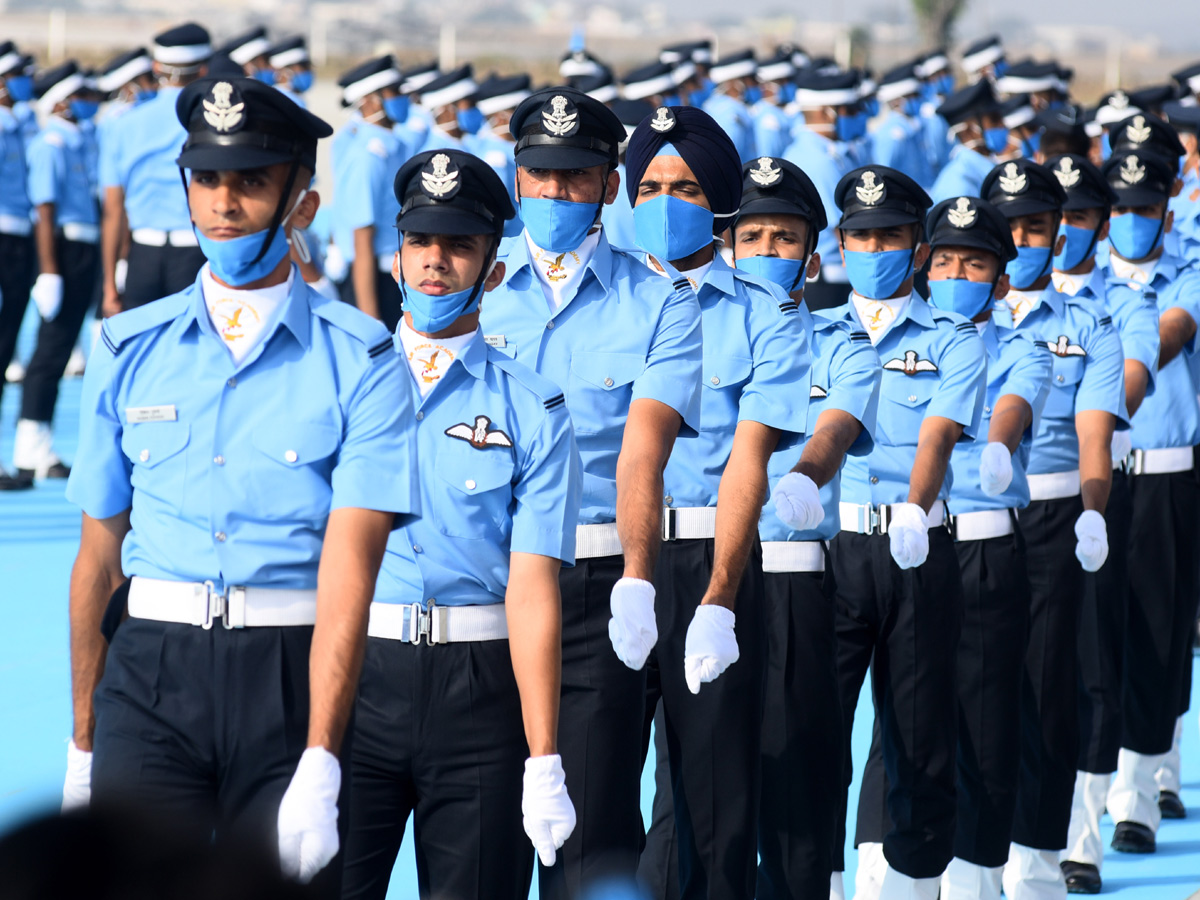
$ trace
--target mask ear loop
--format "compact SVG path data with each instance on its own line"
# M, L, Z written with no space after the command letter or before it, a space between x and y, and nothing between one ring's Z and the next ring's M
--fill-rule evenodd
M280 197L272 223L264 237L260 250L252 262L252 265L261 261L266 254L276 234L282 226L285 205L293 187L299 171L300 163L298 159L293 159L289 171L288 177Z
M283 219L281 225L285 230L286 239L289 245L293 248L303 264L311 263L312 258L310 250L302 232L294 228L290 234L287 233L287 224L294 214L308 193L308 189L304 188L300 193L291 209Z

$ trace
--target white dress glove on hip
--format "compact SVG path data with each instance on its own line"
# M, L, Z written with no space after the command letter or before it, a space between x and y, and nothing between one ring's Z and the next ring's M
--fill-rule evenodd
M1096 572L1103 566L1108 554L1108 544L1105 518L1096 510L1085 510L1077 519L1074 528L1077 539L1075 554L1086 572Z
M337 757L322 747L312 747L305 750L280 804L277 824L281 867L284 874L306 884L335 857L340 847L337 827L338 811L337 803L341 782L340 764Z
M565 785L565 776L559 754L527 758L525 765L522 801L523 826L543 865L548 867L555 863L557 851L570 836L576 826L576 812Z
M30 294L43 320L52 321L58 314L61 308L63 289L62 278L60 274L41 273L37 278Z
M888 526L888 532L891 554L898 566L902 569L914 568L924 564L928 556L929 547L927 522L925 513L917 504L907 503L899 503L890 506L891 517Z
M694 694L698 694L702 683L711 683L740 658L735 632L735 613L721 605L711 604L698 606L688 628L685 639L684 674L688 689Z
M1013 474L1011 454L1007 446L999 442L989 442L982 451L980 462L980 487L984 494L990 497L996 497L1010 486Z
M640 579L623 577L614 585L610 598L611 617L608 628L610 640L616 654L627 667L636 670L642 669L650 652L656 644L658 636L654 605L655 599L655 588L650 582Z
M72 738L68 745L66 774L64 784L61 811L65 813L76 808L86 808L90 802L90 784L93 752L80 750Z
M823 521L825 513L820 500L819 488L808 476L797 472L789 472L780 479L772 495L777 517L786 525L796 531L808 531L814 529Z
M1111 454L1114 464L1126 459L1132 451L1131 436L1131 430L1124 430L1120 431L1114 431L1111 446Z

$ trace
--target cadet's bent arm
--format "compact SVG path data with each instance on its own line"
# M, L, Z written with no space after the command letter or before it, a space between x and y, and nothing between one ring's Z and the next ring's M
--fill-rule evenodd
M36 248L39 266L39 272L43 274L59 274L59 269L55 251L56 207L55 203L43 203L36 206L37 220L35 227Z
M1181 308L1171 308L1162 313L1160 319L1160 337L1159 370L1163 368L1181 352L1184 347L1196 334L1197 328L1196 322L1188 312Z
M616 470L617 501L616 514L617 527L625 562L624 577L652 581L662 535L663 474L682 423L682 417L672 408L656 400L641 398L632 402L626 424Z
M79 549L71 574L69 608L73 716L73 739L80 750L91 751L94 726L93 694L104 671L107 648L100 626L108 601L125 579L121 564L121 549L124 538L130 529L130 509L113 516L99 520L83 514Z
M561 564L558 559L536 554L513 552L510 559L510 570L505 602L512 665L520 697L524 727L530 756L543 756L556 753L561 675L561 601L558 577Z
M1023 435L1032 426L1033 410L1029 403L1021 396L1014 394L1005 394L999 398L991 418L989 428L988 441L1005 444L1011 454L1017 451Z
M737 425L730 457L721 478L718 490L713 570L702 604L718 604L734 611L737 590L757 531L758 522L766 496L768 482L767 463L781 436L780 430L751 420L743 420Z
M347 726L357 689L365 646L368 615L378 573L394 518L394 513L350 507L332 510L329 518L318 573L316 619L310 653L310 708L308 747L321 746L337 756Z
M380 313L376 288L376 269L378 265L374 248L374 226L367 226L354 230L355 257L352 266L352 277L357 308L375 318L380 319Z
M1075 418L1079 447L1081 490L1084 509L1104 513L1111 488L1112 458L1111 451L1112 437L1117 418L1110 413L1100 410L1085 410L1077 413Z
M124 205L125 195L123 188L119 186L110 186L105 189L103 205L101 254L102 252L102 313L106 316L114 314L119 310L116 280L116 269L127 228Z
M1124 363L1126 402L1127 413L1132 417L1136 412L1145 398L1149 384L1149 372L1144 363L1134 359L1127 358Z
M818 416L815 430L805 445L800 459L792 471L804 474L820 487L824 486L837 475L846 453L862 432L862 423L849 413L838 409L827 409Z
M911 475L908 502L916 504L928 514L944 481L953 447L963 433L963 426L954 420L939 416L927 416L923 421L919 432L917 449Z

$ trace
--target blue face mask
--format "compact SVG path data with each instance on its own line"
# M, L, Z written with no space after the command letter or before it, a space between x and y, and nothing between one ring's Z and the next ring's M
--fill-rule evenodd
M714 83L709 79L704 77L701 87L690 94L691 105L696 106L702 106L712 94L714 90Z
M596 220L598 205L594 203L583 203L554 199L523 198L519 201L520 217L533 243L542 249L556 253L561 253L574 250L581 245Z
M9 94L15 102L27 102L32 99L33 93L31 76L11 76L6 79L6 84Z
M753 85L745 88L743 95L743 101L747 106L751 106L757 103L762 99L763 95L761 87L757 85Z
M461 316L475 311L479 305L480 297L484 292L480 285L479 294L468 306L468 300L475 289L474 286L465 290L442 295L433 295L425 294L408 285L402 285L403 300L402 305L403 310L411 314L413 330L427 334L436 333L449 327Z
M937 92L944 96L954 93L955 83L953 75L946 73L941 76L937 81Z
M952 279L936 280L930 279L929 284L930 297L929 302L938 309L957 313L971 320L990 305L994 292L993 284L986 282L976 282L965 279Z
M1062 252L1053 256L1053 267L1060 271L1067 271L1081 264L1089 254L1095 249L1096 232L1092 230L1069 225L1063 225L1060 230L1065 236L1065 242Z
M239 287L270 275L288 253L288 245L286 237L286 225L307 193L304 189L299 195L295 204L282 220L265 252L257 262L267 231L261 231L222 241L214 240L205 236L198 228L194 229L201 250L208 261L212 274L225 284L235 287Z
M855 139L858 135L858 127L857 116L846 116L838 115L834 122L835 136L838 141L847 142Z
M456 119L460 130L466 134L476 134L483 126L485 119L484 115L478 108L473 106L466 109L461 109L456 112Z
M1105 131L1101 138L1101 146L1102 160L1107 161L1111 155L1112 152L1110 139L1107 131Z
M668 106L677 106L681 105L681 96L678 94L668 94L663 96L663 105Z
M87 121L94 117L98 110L99 104L93 100L74 99L69 102L70 112L75 121L80 122Z
M1032 159L1037 152L1040 145L1040 133L1036 133L1030 137L1021 139L1022 153L1025 158Z
M382 104L385 114L390 121L396 124L401 124L407 121L409 115L410 103L408 96L397 96L383 99Z
M290 87L295 93L302 94L308 91L312 86L314 82L314 73L310 70L302 70L295 73L292 77Z
M920 97L909 97L904 100L903 111L908 117L918 117L920 113L922 102Z
M844 251L846 273L853 288L862 297L869 299L889 299L898 291L901 285L912 273L914 252L911 248L878 252L854 251Z
M872 97L863 101L863 109L868 117L873 117L879 114L879 102L876 97Z
M634 207L635 240L638 246L659 260L674 261L690 256L714 241L713 231L714 215L710 210L669 195L662 195Z
M1150 255L1162 245L1164 237L1164 220L1147 218L1133 213L1126 213L1119 215L1113 215L1110 220L1109 240L1114 250L1123 258L1130 261L1139 261Z
M252 77L261 82L268 85L274 85L276 80L274 69L260 69L255 71Z
M135 94L133 102L135 106L140 105L152 99L157 95L157 91L153 89L138 89Z
M998 78L1003 76L1008 70L1009 66L1006 60L1002 59L995 62L993 65L994 76Z
M804 286L803 271L807 260L786 259L778 257L752 256L736 260L736 268L780 286L789 293Z
M1027 289L1042 276L1048 273L1051 260L1051 248L1017 247L1018 257L1007 263L1006 270L1013 288L1019 290Z
M984 129L983 134L985 146L992 153L1000 153L1004 151L1008 144L1009 133L1007 129L1002 127L990 128Z
M780 105L787 105L794 101L797 89L795 84L791 82L786 82L779 88L779 99Z

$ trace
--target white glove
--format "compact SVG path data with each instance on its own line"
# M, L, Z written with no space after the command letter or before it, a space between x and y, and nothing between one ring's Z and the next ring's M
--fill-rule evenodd
M1075 554L1086 572L1096 572L1102 567L1108 556L1108 544L1105 518L1096 510L1085 510L1077 519L1074 528L1077 539Z
M64 784L61 811L65 813L75 809L86 808L90 802L90 784L93 752L80 750L72 738L68 745L66 774Z
M330 242L325 249L326 250L323 269L326 275L335 282L342 282L349 274L350 266L343 253L336 243Z
M824 520L824 509L820 501L819 488L808 476L797 472L789 472L781 478L772 495L777 517L790 528L797 531L808 531L817 527Z
M526 759L523 783L522 808L524 829L544 866L552 866L556 859L556 852L570 836L576 826L576 812L565 785L565 775L558 754L530 758Z
M124 294L127 281L128 267L128 263L127 259L120 259L116 261L114 268L114 285L118 294Z
M650 652L656 644L658 635L654 608L655 590L650 582L635 578L623 577L614 585L610 599L611 617L608 628L611 643L616 654L627 667L636 670L642 669Z
M52 321L58 314L61 308L62 300L62 277L58 274L42 273L37 278L30 294L43 320Z
M286 876L307 883L334 858L339 848L337 825L338 810L337 803L341 782L340 764L337 757L322 747L312 747L305 750L280 804L277 823L281 869Z
M1111 446L1111 454L1114 464L1126 459L1132 451L1131 438L1131 432L1129 429L1120 431L1114 431Z
M891 504L891 517L887 527L892 557L901 569L916 568L926 561L929 549L928 532L925 513L917 504L909 503Z
M698 694L702 684L714 681L732 664L736 662L740 656L735 633L735 613L721 605L711 604L698 607L688 628L685 639L684 673L688 689L694 694Z
M989 442L983 450L980 461L980 485L984 494L990 497L997 496L1007 489L1011 483L1013 474L1011 454L1007 446L999 442Z

